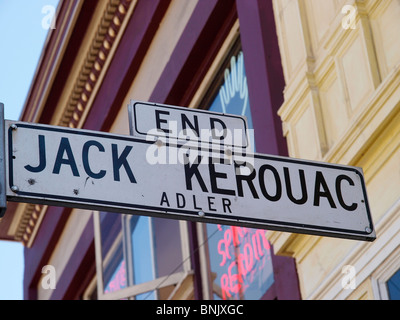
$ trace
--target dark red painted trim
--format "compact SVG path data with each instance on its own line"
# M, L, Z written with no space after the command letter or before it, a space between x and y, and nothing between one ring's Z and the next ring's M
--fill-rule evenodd
M276 299L281 300L300 300L301 298L299 282L297 274L297 270L295 260L294 258L281 256L271 254L272 259L274 274L274 288ZM273 247L271 252L273 253Z
M175 100L180 99L177 105L184 106L189 105L215 59L215 58L219 51L222 43L227 37L237 19L237 13L235 3L226 0L223 1L224 7L220 8L218 12L213 12L212 23L209 24L202 33L201 37L205 37L196 44L191 55L194 59L199 59L199 61L192 61L186 64L188 66L180 76L181 80L180 83L188 83L184 94L181 93L181 89L179 86L172 91L171 99ZM209 106L198 105L197 108L209 108ZM192 77L195 71L196 77ZM213 37L209 36L214 33Z
M258 0L236 0L239 18L241 39L245 62L249 93L249 99L252 111L256 115L253 119L253 125L256 133L255 136L257 152L268 154L287 156L288 152L287 147L286 140L283 135L281 121L277 113L283 102L283 92L285 85L278 42L276 32L272 1Z
M203 300L202 280L201 273L200 260L200 256L198 252L199 245L198 240L198 236L197 227L195 223L189 221L188 226L189 243L191 255L190 256L191 263L194 274L194 300Z
M276 155L287 156L288 152L286 140L283 135L282 124L277 112L284 100L283 95L285 85L275 24L272 1L258 0L236 0L239 19L242 46L245 62L249 93L249 99L253 115L253 124L255 131L255 139L257 152ZM301 298L295 261L293 258L272 255L272 259L274 271L274 286L268 290L262 299L270 299L275 296L279 300L296 300Z
M221 40L225 38L236 18L236 12L233 0L203 0L199 1L180 38L150 98L151 102L165 103L169 104L185 106L191 99L194 93L193 88L197 89L200 82L207 71L209 66L212 62L220 46Z
M85 129L108 131L112 124L134 79L146 53L165 13L170 3L170 0L153 0L151 1L138 1L132 16L129 22L101 86L97 94L84 125Z
M301 298L299 287L298 277L297 276L295 260L293 258L274 255L272 247L271 255L273 267L274 277L274 281L271 287L267 291L261 298L260 300L300 300Z

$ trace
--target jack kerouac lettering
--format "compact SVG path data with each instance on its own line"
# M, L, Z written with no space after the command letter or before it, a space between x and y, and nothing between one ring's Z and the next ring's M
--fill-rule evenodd
M299 206L308 203L315 207L319 207L324 204L328 204L333 210L340 206L347 211L353 211L357 208L357 204L344 199L343 188L351 187L355 185L354 181L348 176L343 174L339 175L335 178L334 183L328 182L322 171L317 170L306 177L306 172L302 169L295 169L285 166L279 169L271 164L263 164L259 168L255 168L252 164L242 161L216 161L220 159L210 157L198 156L194 161L190 162L187 156L184 166L186 189L189 191L197 190L214 195L218 194L226 196L249 197L256 199L264 198L269 201L273 202L277 202L285 198L294 204ZM228 188L219 186L227 183L235 180L236 184ZM184 195L179 195L180 199L180 207L184 207L183 202ZM214 202L209 200L210 206ZM230 166L231 170L225 169ZM166 197L165 193L162 197Z
M80 157L85 174L94 179L101 179L106 176L108 170L102 169L95 171L93 164L98 163L98 157L107 157L112 160L113 181L121 181L121 172L123 168L126 174L131 183L137 183L130 164L128 158L133 148L132 146L125 146L121 153L118 149L118 145L113 143L106 148L103 144L95 140L88 140L83 145L80 153L76 153L76 146L72 147L71 144L73 141L66 137L61 137L55 157L52 173L57 175L61 173L67 174L69 171L75 177L80 177L81 173L79 172L77 159ZM46 149L45 135L38 135L38 157L39 161L38 165L27 164L23 167L28 171L34 173L39 173L47 169L48 163L48 155Z

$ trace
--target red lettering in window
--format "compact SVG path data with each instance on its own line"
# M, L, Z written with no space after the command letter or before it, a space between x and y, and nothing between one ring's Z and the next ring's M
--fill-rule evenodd
M222 299L225 300L228 298L231 298L232 296L230 293L229 282L228 275L224 273L221 278L221 285L222 295Z
M257 273L264 268L266 261L269 257L270 244L265 236L266 230L258 230L241 227L231 226L226 229L222 234L223 238L218 241L218 252L222 258L220 265L222 267L227 266L224 273L221 276L220 281L223 300L234 297L239 298L257 277ZM225 230L218 224L218 231Z

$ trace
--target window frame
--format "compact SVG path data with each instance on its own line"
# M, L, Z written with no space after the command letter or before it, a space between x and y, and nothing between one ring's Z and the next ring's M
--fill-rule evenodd
M179 223L183 271L177 272L161 277L157 277L153 280L138 284L129 285L133 278L133 261L130 259L131 255L127 253L129 250L129 245L131 238L129 230L129 221L133 218L129 215L121 214L122 226L120 233L114 240L114 242L104 260L102 256L101 228L100 221L100 212L96 210L93 214L94 235L96 266L97 288L97 300L104 300L134 299L137 295L161 289L168 286L175 285L175 287L168 299L172 298L179 288L182 283L189 277L193 275L190 259L190 254L188 246L188 230L186 221L179 221ZM108 259L111 259L112 253L110 251L115 249L116 243L122 239L123 249L123 256L126 262L127 278L127 287L113 292L104 293L105 286L103 273L104 269L103 262ZM151 228L152 218L149 216L150 222L149 228ZM156 300L158 297L158 292L156 292Z
M396 272L400 270L400 247L397 247L387 258L385 262L381 264L372 276L372 286L373 294L376 299L383 300L390 300L389 293L387 286L388 281Z

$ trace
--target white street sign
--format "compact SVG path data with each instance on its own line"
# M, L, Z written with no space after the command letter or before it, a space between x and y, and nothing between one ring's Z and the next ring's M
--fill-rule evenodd
M6 131L8 156L7 200L28 202L160 217L245 226L275 230L374 241L375 234L368 203L363 175L360 168L258 154L239 154L222 150L204 150L180 144L161 144L127 136L27 123L6 121Z
M215 145L224 145L229 147L242 148L249 148L249 135L246 118L241 116L213 112L206 110L195 109L152 103L135 101L131 101L128 107L130 124L130 130L132 136L155 140L161 137L167 138L169 142L172 140L183 142L187 144L191 142L198 144Z

